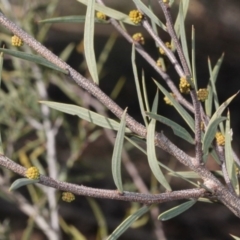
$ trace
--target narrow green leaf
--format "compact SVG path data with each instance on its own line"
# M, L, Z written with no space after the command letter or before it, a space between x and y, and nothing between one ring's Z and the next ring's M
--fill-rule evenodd
M149 207L145 206L144 206L137 211L131 215L121 223L107 239L108 240L115 240L119 238L132 224L133 223L137 220L149 210Z
M177 178L182 178L184 180L197 187L199 186L195 183L189 180L187 180L189 179L185 177L180 174L177 174L176 171L174 171L168 167L164 164L158 161L158 163L160 166L161 167L165 169L170 173L167 174L174 176L179 177ZM147 155L147 153L143 148L127 137L125 135L125 139L127 139L131 144L137 148L143 153L146 155Z
M1 131L0 133L0 154L4 154L2 140L1 135Z
M207 88L208 92L208 97L205 101L205 110L208 117L211 117L212 115L212 108L213 96L213 92L212 88L210 84L209 83Z
M152 119L149 124L147 128L147 153L148 161L150 168L152 172L155 177L163 187L169 191L171 191L171 188L162 172L160 166L159 168L158 161L156 156L155 145L155 130L156 120L154 119ZM155 113L157 112L158 105L159 99L159 95L157 90L156 96L155 96L152 108L152 112Z
M95 10L98 11L99 11L105 14L109 17L111 17L119 21L132 25L137 25L132 22L129 17L129 16L121 12L117 11L113 9L97 3L95 3ZM79 2L87 6L88 2L88 0L76 0Z
M151 170L155 177L159 182L166 190L171 191L171 188L161 170L158 164L158 161L156 156L155 147L155 141L154 143L155 137L155 128L156 120L154 119L152 119L149 124L147 130L147 150L148 162Z
M153 20L153 19L150 18L151 24L153 30L157 37L159 34L158 33L158 29L156 24ZM150 0L148 2L148 7L151 12L153 12L152 1ZM159 48L160 47L158 43L156 41L155 44L156 48Z
M84 49L86 61L88 68L93 80L96 84L99 84L98 74L94 48L94 28L95 10L94 8L95 4L95 0L89 0L87 6L86 19L84 27Z
M213 136L215 129L218 121L218 124L224 120L222 117L220 117L223 112L226 108L237 95L239 93L237 93L235 94L229 98L224 102L218 108L215 112L210 120L206 129L206 131L203 138L203 150L204 154L207 152L210 145L212 141L215 136L215 135ZM209 132L210 131L212 132Z
M25 60L39 64L55 70L59 71L63 73L68 74L68 71L58 67L50 62L46 60L46 59L39 56L23 52L19 51L12 50L8 49L0 48L0 52L1 51L9 55Z
M228 175L233 187L238 195L239 193L239 187L238 178L235 169L235 163L233 157L233 150L231 145L232 137L232 130L230 127L230 114L228 110L226 125L225 134L225 152L226 166Z
M171 95L165 88L156 81L154 79L154 81L159 89L160 89L165 96L170 100L174 107L182 117L189 126L192 131L195 132L194 120L193 119L189 114Z
M226 121L225 138L225 152L226 166L228 175L231 180L233 173L233 166L234 162L233 159L231 143L232 139L232 130L230 128L230 114L228 110L227 118L228 117Z
M178 16L177 16L174 26L175 31L177 35L178 38L180 35L180 24L181 26L180 19L180 7L179 9ZM185 20L186 16L189 4L189 0L185 0L181 2L183 2L183 14ZM174 46L173 41L172 39L171 44L173 46Z
M240 240L240 237L238 237L234 235L230 234L231 237L236 240Z
M146 114L150 117L159 121L172 128L173 131L176 136L180 137L185 140L192 144L196 143L195 142L191 135L188 133L186 129L185 129L181 126L175 122L171 120L160 115L154 114L150 112L146 112Z
M210 59L208 59L208 64L210 76L210 81L212 89L213 97L215 108L216 109L218 109L219 105L218 95L217 93L216 86L216 82L218 74L224 58L224 54L222 54L222 55L218 60L212 71L212 68ZM223 125L224 124L220 124L221 133L222 132L224 132Z
M46 101L40 101L40 103L44 104L52 108L65 113L73 115L76 115L85 120L107 129L118 130L119 128L119 123L114 120L103 116L87 109L77 106L69 104L65 104L61 103ZM125 129L126 133L131 133L131 130L127 128Z
M142 71L142 83L143 93L145 106L147 111L149 112L150 110L149 104L147 91L145 78L145 74L143 70Z
M67 62L67 61L72 53L75 47L75 43L69 43L64 49L59 56L63 61Z
M171 209L166 211L163 213L159 215L158 219L164 221L168 220L177 216L184 212L193 206L197 201L195 200L191 200L187 202L186 202L175 207Z
M166 27L154 13L140 0L133 0L133 1L136 5L136 7L137 5L139 9L140 8L143 13L151 19L151 21L152 21L160 27L165 31L166 31Z
M140 106L140 110L144 121L146 127L148 125L145 113L144 104L142 95L140 87L139 82L138 76L137 69L135 61L135 46L134 43L132 46L132 50L131 59L133 71L135 83L137 92L138 100Z
M117 188L120 193L123 193L123 188L121 174L121 159L123 146L125 130L126 122L126 115L127 109L125 109L121 118L121 120L118 132L117 131L116 141L115 141L113 153L112 158L112 169L113 179L115 184Z
M191 72L191 67L190 63L188 50L186 36L185 28L184 17L184 13L183 8L185 5L183 7L183 1L180 1L179 11L180 23L180 35L181 43L183 51L183 53L187 62L188 67Z
M58 17L54 18L46 19L39 21L39 23L84 23L86 18L86 16L73 15L71 16ZM109 23L106 21L97 19L96 17L95 20L94 18L95 23Z
M171 172L168 174L174 176L179 177L179 175L185 178L195 179L199 179L201 177L198 174L192 171L178 171L174 172ZM222 176L222 171L213 171L213 174L216 176L221 176L222 178L223 174Z
M203 138L203 143L202 147L204 155L206 153L207 153L209 148L212 143L213 139L215 138L215 134L216 134L219 123L227 119L225 118L227 117L218 117L211 121L211 119L206 129L206 131Z
M29 184L38 183L39 181L39 179L35 179L21 178L22 179L18 179L14 181L11 185L9 189L9 191L13 191L21 187Z
M87 200L94 214L96 221L97 219L98 227L98 234L101 240L102 239L106 239L108 235L108 227L106 221L106 220L100 206L99 205L95 199L91 198L87 198Z
M1 86L1 82L2 74L3 60L3 52L0 52L0 88Z
M71 16L58 17L54 18L46 19L39 21L39 23L81 23L85 22L86 16L73 15Z
M197 81L196 66L196 60L195 51L196 53L195 48L195 29L193 25L192 28L192 34L191 39L192 45L191 43L192 51L192 71L193 79L195 87L195 89L198 89Z

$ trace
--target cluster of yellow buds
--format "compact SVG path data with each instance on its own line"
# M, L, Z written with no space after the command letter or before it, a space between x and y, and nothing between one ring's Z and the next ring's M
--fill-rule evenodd
M171 101L168 97L166 97L165 95L164 100L167 105L171 105L172 106L173 105ZM170 93L170 95L174 98L176 98L176 95L174 93Z
M40 175L39 170L38 168L33 166L33 167L28 168L26 171L25 176L29 179L39 179Z
M12 36L11 40L12 46L16 46L19 47L23 45L23 43L22 39L15 35L13 36Z
M106 21L108 19L107 15L106 15L103 13L98 11L97 13L96 11L96 15L97 19L104 20Z
M205 129L204 121L203 123L201 120L200 127L203 132Z
M66 202L71 202L75 200L75 198L74 194L73 194L70 192L63 192L62 195L62 200Z
M170 43L168 42L166 42L165 45L168 49L172 50L172 47ZM165 55L165 52L163 48L161 47L160 46L159 51L161 55Z
M162 62L160 58L156 61L157 66L161 68L162 68Z
M188 94L190 91L190 85L185 77L181 77L180 80L179 88L181 93L183 93Z
M225 137L221 132L217 132L215 136L217 144L221 146L224 146L225 144Z
M133 10L129 12L129 17L132 22L136 24L140 23L142 21L143 17L143 15L140 11L136 10Z
M145 42L144 38L142 34L143 33L136 33L132 36L133 40L134 40L139 43L143 45Z
M163 3L168 4L169 2L169 0L163 0Z
M208 94L209 94L207 89L205 88L201 89L200 88L197 92L197 94L198 100L202 101L202 102L206 100L208 98Z

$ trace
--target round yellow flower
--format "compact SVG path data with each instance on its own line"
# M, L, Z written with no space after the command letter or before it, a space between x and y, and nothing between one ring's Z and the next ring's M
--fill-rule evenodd
M139 43L143 45L145 43L144 38L142 34L143 33L136 33L132 36L133 40L134 40Z
M190 85L185 77L181 77L183 78L180 78L180 82L179 87L181 93L183 93L188 94L190 91Z
M143 18L143 15L140 11L136 10L132 10L131 12L130 10L129 17L130 19L133 23L137 24L141 22Z
M204 89L200 89L197 91L197 95L198 99L199 100L203 102L204 101L208 98L208 91L205 87Z
M217 132L215 136L217 144L221 146L224 146L225 144L225 137L221 132Z
M74 194L73 194L70 192L63 192L62 195L62 200L66 202L73 202L71 201L75 200L75 198Z
M28 168L25 173L25 176L30 179L39 179L40 175L39 170L38 168L33 166L33 167Z
M13 36L12 36L11 40L12 46L16 46L19 47L23 45L23 43L22 39L15 35Z
M96 14L96 17L101 20L107 20L108 17L103 13L98 11Z

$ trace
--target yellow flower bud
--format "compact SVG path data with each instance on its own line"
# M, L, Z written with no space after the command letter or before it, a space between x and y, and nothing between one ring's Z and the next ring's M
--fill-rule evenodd
M190 85L185 77L181 77L183 78L180 78L180 82L179 87L181 93L183 93L188 94L190 91Z
M134 40L139 43L143 45L145 43L144 38L142 34L143 33L137 33L132 36L133 40Z
M11 40L12 46L16 46L19 47L23 45L23 43L22 39L15 35L13 36L12 36Z
M141 22L143 18L143 15L140 11L136 10L132 10L131 12L130 10L129 17L130 19L133 23L137 24Z
M107 20L108 17L103 13L98 11L96 14L96 17L101 20Z
M204 101L208 98L208 91L205 87L204 89L200 89L197 91L197 95L198 99L199 100L203 102Z
M217 132L215 136L217 144L221 146L224 146L225 144L225 137L221 132Z
M172 47L170 43L168 42L166 42L165 45L168 49L172 50ZM165 55L165 52L163 48L161 47L160 46L159 51L161 55Z
M73 194L70 192L63 192L62 195L62 200L66 202L73 202L71 201L75 200L75 198L74 194Z
M167 105L171 105L172 106L173 105L171 101L168 97L166 97L165 95L164 100ZM172 93L169 94L174 98L176 98L176 95Z
M28 168L25 173L25 176L30 179L39 179L40 175L39 170L38 168L33 166L33 167Z

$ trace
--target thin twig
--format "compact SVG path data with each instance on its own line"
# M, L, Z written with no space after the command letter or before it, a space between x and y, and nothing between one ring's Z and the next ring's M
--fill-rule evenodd
M187 199L192 198L197 199L200 197L204 197L206 193L206 189L192 189L176 191L158 194L151 194L137 193L124 191L123 194L120 193L116 190L109 190L92 188L64 182L59 181L43 175L40 175L39 183L46 186L54 188L58 190L71 192L77 195L87 196L90 197L108 199L126 201L132 202L136 202L149 205L155 203L160 203L172 201L183 199ZM25 177L26 168L18 164L5 156L0 154L0 165L1 165L18 174Z

